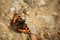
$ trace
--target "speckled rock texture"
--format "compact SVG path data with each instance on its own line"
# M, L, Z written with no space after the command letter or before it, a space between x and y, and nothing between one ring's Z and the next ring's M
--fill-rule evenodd
M60 0L0 0L0 40L60 40ZM25 19L27 26L28 26L31 33L32 34L18 33L16 32L11 29L10 23L13 17L13 15L16 11L23 19Z

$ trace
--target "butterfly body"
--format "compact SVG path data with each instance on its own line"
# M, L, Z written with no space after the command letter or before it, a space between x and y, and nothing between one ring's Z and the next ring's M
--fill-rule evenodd
M18 14L14 14L14 16L11 22L12 29L13 27L16 31L24 33L29 33L30 32L29 27L28 29L26 22L25 24L25 20L21 18Z

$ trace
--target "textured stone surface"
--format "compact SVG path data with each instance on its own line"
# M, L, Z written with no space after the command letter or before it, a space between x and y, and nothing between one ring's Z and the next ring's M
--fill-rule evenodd
M38 40L60 40L60 0L0 0L0 40L35 40L33 39ZM25 18L26 23L28 26L32 34L29 36L28 34L22 33L18 33L12 30L10 24L11 20L13 17L13 15L16 11L24 20ZM31 39L30 37L31 35Z

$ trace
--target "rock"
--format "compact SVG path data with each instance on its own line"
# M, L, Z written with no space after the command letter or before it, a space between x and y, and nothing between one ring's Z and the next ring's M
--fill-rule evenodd
M39 6L45 6L46 5L45 0L40 0L38 3Z

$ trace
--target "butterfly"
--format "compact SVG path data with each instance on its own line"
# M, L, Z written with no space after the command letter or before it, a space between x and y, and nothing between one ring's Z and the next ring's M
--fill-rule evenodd
M12 27L13 29L14 27L14 30L18 31L16 32L25 33L29 33L30 31L28 27L27 28L27 24L26 24L24 19L21 18L23 17L21 17L16 13L15 13L12 20L10 24Z

